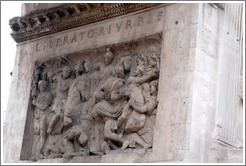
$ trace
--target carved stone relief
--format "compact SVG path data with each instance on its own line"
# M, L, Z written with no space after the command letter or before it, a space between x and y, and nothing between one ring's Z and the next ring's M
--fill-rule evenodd
M135 41L106 47L97 48L57 58L46 60L41 60L36 63L32 84L31 97L31 101L33 106L31 111L34 111L33 130L33 140L30 159L36 160L46 158L59 158L57 157L71 158L77 156L104 155L109 153L136 152L144 153L151 150L153 142L153 133L158 102L157 98L160 66L161 40L161 36L157 35Z

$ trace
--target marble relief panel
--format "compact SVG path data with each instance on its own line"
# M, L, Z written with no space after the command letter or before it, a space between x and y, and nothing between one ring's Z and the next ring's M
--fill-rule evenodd
M30 111L33 111L33 133L32 131L33 138L30 159L35 160L47 158L71 158L79 156L102 155L112 153L137 152L142 154L152 150L154 125L158 102L157 98L160 66L161 42L161 35L157 34L134 41L97 48L92 49L56 58L40 60L36 62L32 80L31 100L32 106Z

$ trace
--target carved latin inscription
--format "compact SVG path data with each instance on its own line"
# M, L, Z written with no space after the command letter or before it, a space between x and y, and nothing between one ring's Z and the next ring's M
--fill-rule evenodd
M29 159L58 158L58 157L71 158L77 156L102 155L110 153L136 152L140 151L142 152L151 151L156 112L158 103L157 99L160 64L160 36L156 35L148 38L109 47L99 48L61 57L55 59L45 60L37 62L33 77L31 94L32 110L34 112L32 154ZM129 21L127 28L132 27Z

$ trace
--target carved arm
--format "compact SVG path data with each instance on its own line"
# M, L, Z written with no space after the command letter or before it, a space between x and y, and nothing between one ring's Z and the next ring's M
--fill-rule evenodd
M134 109L135 110L140 113L145 113L151 111L157 106L157 102L156 97L155 99L147 100L147 103L146 104L138 103L133 100L130 100L129 102L130 104Z
M138 84L142 84L146 82L152 78L156 76L157 72L152 70L148 73L149 74L142 76L144 77L133 77L133 76L129 78L129 82L134 82Z

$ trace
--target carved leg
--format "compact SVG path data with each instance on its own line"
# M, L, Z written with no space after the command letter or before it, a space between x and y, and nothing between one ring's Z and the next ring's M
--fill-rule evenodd
M58 109L55 115L54 115L51 121L51 123L47 131L47 132L49 135L52 131L54 127L57 122L61 117L61 114L62 112L60 108L59 111Z
M121 128L121 127L130 113L132 112L132 108L131 110L130 105L131 104L127 103L124 108L122 113L118 119L117 122L117 127L120 128Z
M47 135L46 130L47 127L46 122L46 115L43 115L40 120L40 138L41 136L40 141L40 145L41 143L39 152L40 154L40 158L43 158L44 153L43 151L45 144Z
M122 142L119 136L120 135L118 135L114 133L112 133L105 135L105 137L106 139L118 142Z
M84 147L87 143L89 139L89 138L86 133L82 131L78 139L79 144L80 144Z
M65 148L64 147L65 152L63 156L64 157L66 158L71 156L74 152L74 150L73 143L67 140L66 140L64 144Z
M110 148L107 142L105 141L104 140L101 144L101 148L104 153L107 154L109 153L111 149Z
M127 148L129 146L130 142L127 140L126 139L123 143L122 147L120 148L123 150Z
M135 140L137 144L141 146L146 150L146 149L151 147L152 145L146 143L137 133L130 134L133 136L131 136L133 140L134 139Z
M110 140L108 140L108 143L110 147L114 150L118 149L118 147Z

